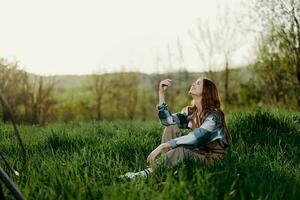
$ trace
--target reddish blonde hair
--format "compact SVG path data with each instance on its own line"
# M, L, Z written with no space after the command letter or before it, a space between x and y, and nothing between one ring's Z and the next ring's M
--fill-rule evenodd
M218 112L221 118L223 125L225 129L226 138L229 144L233 143L232 142L232 138L227 126L224 113L222 108L221 105L221 101L219 97L217 88L215 84L210 79L206 78L202 78L203 82L203 87L201 103L202 109L200 115L200 125L202 124L207 116L213 112ZM192 118L196 117L197 109L194 103L192 101L192 106L190 109L190 113L192 116Z

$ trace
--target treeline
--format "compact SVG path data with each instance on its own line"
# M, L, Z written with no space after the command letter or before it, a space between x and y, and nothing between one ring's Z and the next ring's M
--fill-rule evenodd
M170 78L174 79L174 84L167 94L167 100L172 112L179 111L183 107L189 104L191 100L187 93L192 82L199 77L204 76L211 78L217 85L226 109L248 107L253 107L261 103L286 109L300 110L300 2L296 0L285 1L281 0L268 0L264 1L252 0L252 19L260 23L253 23L259 36L257 43L257 58L248 66L232 69L229 62L232 50L236 45L226 44L230 50L225 51L224 71L214 71L212 65L207 73L196 73L188 72L184 67L183 51L179 47L181 66L181 71L171 73L146 75L141 73L133 73L96 74L76 79L67 87L67 81L58 77L45 77L32 75L22 70L17 63L8 62L4 59L0 59L0 88L11 105L18 122L34 124L42 124L55 121L86 120L147 120L157 119L155 107L157 103L157 90L160 79ZM1 120L7 121L8 117L5 109L1 105ZM206 60L214 59L213 55L208 55ZM195 46L200 49L202 42ZM203 40L206 35L200 35Z
M140 73L132 73L97 74L86 76L81 76L72 79L65 77L61 79L57 76L49 77L37 76L28 73L20 69L16 63L8 63L3 58L0 62L0 72L1 90L4 94L12 108L18 122L22 123L37 124L44 124L50 122L63 122L76 120L80 121L97 120L140 120L144 121L157 119L157 113L155 107L157 103L157 90L159 81L166 78L172 78L174 82L172 87L167 94L167 102L173 112L179 111L185 106L190 104L191 99L188 94L189 87L198 77L209 76L209 73L190 73L186 71L164 74L153 74L149 75ZM252 94L250 93L253 88L249 88L252 83L251 80L253 76L249 74L251 68L242 68L230 70L230 79L228 99L229 103L225 103L225 108L254 106L263 101L264 94ZM225 90L224 86L225 80L225 71L214 72L213 76L221 94L221 99L225 99ZM296 108L296 103L288 99L286 104L280 106L286 108ZM1 105L1 121L7 121L8 117L6 111ZM248 94L254 95L258 98L248 98ZM67 85L71 79L71 84Z
M76 87L66 87L68 78L59 80L59 76L47 77L37 76L20 69L17 63L12 63L8 62L4 59L0 59L0 79L1 83L0 88L9 103L18 122L34 124L45 124L46 122L80 120L125 120L143 120L156 119L156 114L155 107L157 103L157 90L159 81L163 78L170 77L174 77L175 82L180 81L180 84L175 84L173 90L168 94L172 104L180 107L188 104L190 100L187 94L188 88L186 84L189 82L186 76L188 73L169 74L159 75L161 74L148 75L140 73L127 73L97 74L80 77L72 83L80 82ZM2 104L0 117L5 123L9 120L7 111Z

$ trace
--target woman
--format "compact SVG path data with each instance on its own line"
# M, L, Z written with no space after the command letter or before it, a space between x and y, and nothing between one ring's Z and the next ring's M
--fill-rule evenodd
M147 161L150 167L134 174L130 172L125 174L125 177L133 178L138 175L145 176L149 175L157 164L163 164L166 166L174 166L185 159L197 159L207 164L211 164L223 157L226 149L231 143L232 139L227 127L224 114L221 108L221 104L215 84L210 80L206 78L201 78L192 84L188 94L193 97L193 102L192 106L187 106L179 113L172 114L169 110L167 105L165 102L165 93L172 84L172 80L168 79L161 81L159 85L159 104L157 105L160 122L166 127L163 134L161 144L149 154ZM187 135L181 137L180 128L187 128L193 130ZM161 154L163 154L162 159L155 159Z

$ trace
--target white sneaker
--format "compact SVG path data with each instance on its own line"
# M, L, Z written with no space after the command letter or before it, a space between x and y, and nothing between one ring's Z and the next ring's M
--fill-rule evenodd
M132 172L127 172L126 174L119 176L122 178L126 178L133 179L140 174Z
M151 172L152 174L153 170L152 168L147 168L139 172L133 173L135 172L127 172L126 174L119 176L122 178L128 178L132 180L136 177L138 176L147 177Z

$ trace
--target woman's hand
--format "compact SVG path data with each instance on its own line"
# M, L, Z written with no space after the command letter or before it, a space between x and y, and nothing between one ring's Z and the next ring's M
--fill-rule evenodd
M162 80L159 85L159 105L163 104L165 101L165 93L168 88L172 85L172 80L170 79L164 79L166 80Z
M166 80L162 80L159 85L159 91L160 93L164 93L171 85L172 87L172 80L170 79L164 79Z
M169 151L171 149L171 145L168 143L163 143L161 144L155 149L151 152L147 158L147 161L149 164L150 165L154 164L155 162L156 157L161 153L163 153Z

